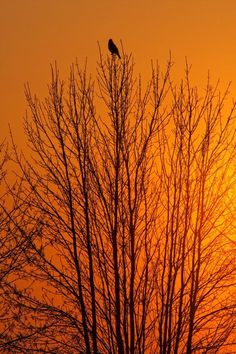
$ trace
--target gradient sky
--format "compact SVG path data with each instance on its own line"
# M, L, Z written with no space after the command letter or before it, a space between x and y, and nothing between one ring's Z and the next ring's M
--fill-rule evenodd
M24 97L24 83L29 82L33 91L42 96L46 93L46 88L50 78L50 66L56 59L63 77L67 77L70 64L77 59L83 65L87 56L89 71L94 72L98 58L98 40L105 54L107 50L107 40L111 37L118 44L121 39L126 51L134 55L137 72L146 76L150 71L150 62L157 59L162 63L166 62L170 49L175 63L174 70L182 74L186 56L193 67L193 76L195 80L205 79L209 70L214 79L221 78L223 82L233 81L232 91L236 85L236 0L116 0L0 0L0 8L1 18L0 25L1 41L0 64L0 91L1 103L0 108L1 130L0 135L1 139L7 135L9 122L18 141L22 141L22 126L26 105ZM236 96L233 91L231 95Z

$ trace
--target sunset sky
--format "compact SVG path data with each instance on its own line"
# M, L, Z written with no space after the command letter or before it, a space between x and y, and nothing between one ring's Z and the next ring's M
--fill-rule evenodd
M0 98L0 230L1 236L0 259L0 352L13 353L137 353L236 353L236 306L235 302L236 258L236 158L236 0L0 0ZM111 37L122 55L112 57L107 45ZM51 81L51 68L56 63L61 79L71 84L63 86L56 73ZM93 81L98 78L97 85L85 80L82 71L85 66ZM229 82L232 82L229 95L224 96ZM75 62L81 70L70 71ZM185 77L184 85L178 86Z
M98 40L104 53L107 54L107 40L111 37L119 48L121 39L126 52L134 55L137 72L146 77L150 70L151 60L159 60L161 64L165 63L171 50L175 66L174 71L182 75L186 56L193 67L193 78L197 80L205 79L209 70L214 79L221 78L223 83L233 80L232 95L235 96L236 66L236 0L121 0L117 1L101 0L1 0L1 19L0 23L1 43L0 68L0 83L1 103L0 107L1 129L1 140L7 135L9 122L20 143L22 136L22 126L26 105L24 97L24 83L29 82L33 91L42 96L46 93L46 88L50 78L50 63L57 61L63 77L67 77L70 64L78 58L79 63L83 65L87 56L89 72L95 73L96 63L98 59Z

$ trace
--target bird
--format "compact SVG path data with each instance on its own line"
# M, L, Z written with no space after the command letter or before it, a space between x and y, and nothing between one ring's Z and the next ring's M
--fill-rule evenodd
M108 44L108 48L112 55L114 55L114 54L118 56L119 58L120 59L121 59L118 48L117 47L114 43L112 39L109 39Z

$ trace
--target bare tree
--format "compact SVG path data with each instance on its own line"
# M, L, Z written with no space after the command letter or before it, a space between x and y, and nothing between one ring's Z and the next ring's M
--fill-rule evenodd
M20 156L15 147L15 158L23 176L17 192L18 206L23 218L15 221L18 235L26 241L28 247L24 250L26 265L18 277L24 273L24 285L19 284L10 299L12 306L23 314L17 325L18 341L7 343L13 352L70 353L191 353L195 352L216 353L230 343L235 326L235 305L232 294L235 277L234 254L228 244L232 231L233 210L231 194L235 179L233 158L235 151L234 104L228 116L223 110L227 92L221 97L208 83L202 99L195 88L190 87L189 70L187 66L185 79L178 89L170 79L171 60L162 75L159 68L153 69L150 81L143 92L140 78L135 78L133 59L123 53L121 61L100 56L96 83L76 64L71 67L68 85L60 80L58 68L53 66L48 98L41 102L26 85L26 94L30 115L25 121L25 129L32 157Z
M157 304L158 312L158 325L157 332L158 340L157 353L208 353L225 352L229 352L229 346L235 334L235 253L232 249L233 243L230 238L234 233L234 215L235 211L232 192L235 187L235 103L227 115L224 106L228 89L223 94L217 93L218 86L212 87L208 81L204 96L200 97L196 87L191 88L189 68L187 64L185 78L178 88L171 86L172 112L169 125L159 133L159 175L162 182L161 196L163 208L163 217L158 221L161 234L161 255L159 263Z
M4 141L0 146L0 152L1 156L0 165L0 189L1 187L0 201L0 281L0 348L8 349L6 344L8 341L17 340L14 334L14 320L17 316L15 312L15 306L11 307L11 303L8 301L10 293L14 293L15 289L14 284L21 268L25 261L24 251L26 246L26 238L19 237L17 228L15 224L16 222L20 222L20 216L16 201L17 197L17 183L10 187L7 181L7 175L6 164L9 162L10 158L6 143ZM15 195L14 199L10 199L11 188L15 188Z

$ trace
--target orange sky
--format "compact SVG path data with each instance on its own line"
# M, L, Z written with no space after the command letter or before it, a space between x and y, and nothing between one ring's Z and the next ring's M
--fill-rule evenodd
M50 78L50 71L49 64L57 60L63 76L68 75L69 65L78 57L79 62L83 64L87 55L89 71L94 72L98 54L98 39L105 54L107 50L107 40L110 36L118 45L121 38L127 52L132 52L134 56L137 70L145 75L150 71L150 61L158 59L163 64L168 57L169 49L177 66L174 70L183 72L185 55L193 66L193 76L197 79L205 79L209 68L213 79L221 78L224 83L231 80L236 82L236 0L121 0L117 1L103 0L1 0L0 4L1 18L0 25L1 41L0 64L0 85L1 103L0 108L1 130L0 135L1 139L7 135L9 122L19 143L22 138L22 120L26 107L23 90L24 83L29 81L34 92L43 95L46 91L46 86Z

